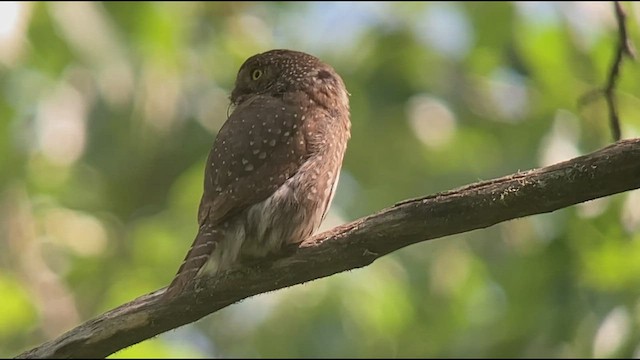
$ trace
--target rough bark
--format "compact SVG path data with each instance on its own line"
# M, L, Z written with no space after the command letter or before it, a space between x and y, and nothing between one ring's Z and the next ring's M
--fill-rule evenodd
M418 199L407 200L374 214L318 235L305 241L291 256L272 262L226 272L215 277L203 278L169 303L162 300L163 289L147 294L84 323L57 338L19 355L22 358L81 358L102 357L171 329L193 322L207 315L248 297L324 277L347 270L366 266L382 256L411 244L491 226L504 221L531 215L550 212L582 202L640 188L640 138L618 142L599 151L548 167L518 173Z

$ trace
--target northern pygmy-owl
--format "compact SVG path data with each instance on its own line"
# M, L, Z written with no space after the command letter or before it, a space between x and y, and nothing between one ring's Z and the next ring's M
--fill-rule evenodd
M178 294L196 277L203 273L227 269L244 259L258 258L278 253L284 245L299 243L317 230L325 216L334 195L350 131L348 93L342 79L332 68L315 57L301 52L286 50L273 50L248 58L241 67L230 99L235 108L219 132L209 154L205 169L204 190L199 209L199 231L184 261L166 292L166 296L173 297Z

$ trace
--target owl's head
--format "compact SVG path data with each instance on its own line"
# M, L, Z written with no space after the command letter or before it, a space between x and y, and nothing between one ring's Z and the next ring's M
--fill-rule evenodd
M255 55L247 59L240 68L236 80L235 86L229 98L234 105L238 105L256 94L266 94L278 96L287 92L304 91L312 98L322 104L323 99L338 99L348 104L347 92L343 81L331 66L311 55L297 51L278 49ZM333 106L333 104L324 104L328 106Z

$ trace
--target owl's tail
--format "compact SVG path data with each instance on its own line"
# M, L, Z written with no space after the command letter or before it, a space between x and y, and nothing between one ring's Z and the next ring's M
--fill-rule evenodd
M201 269L207 262L213 253L219 239L217 238L219 233L213 226L206 223L199 227L199 231L193 243L184 260L171 283L165 292L164 297L170 299L175 297L181 293L185 288L189 284L195 279Z

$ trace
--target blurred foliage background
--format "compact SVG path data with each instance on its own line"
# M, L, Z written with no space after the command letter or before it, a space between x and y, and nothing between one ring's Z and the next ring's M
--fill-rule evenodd
M578 107L578 98L604 84L618 36L612 3L572 2L550 3L377 3L285 2L253 3L1 2L0 7L0 357L9 357L57 336L91 317L169 283L196 233L196 211L202 189L203 164L216 133L226 118L228 98L238 68L247 57L276 47L308 51L333 65L345 80L351 95L353 129L337 194L323 229L362 217L399 201L561 161L606 146L611 140L605 103L601 98ZM383 258L368 267L245 300L201 320L111 355L115 357L640 357L640 192L635 191L406 248ZM640 135L640 67L628 61L623 67L618 93L624 138ZM632 41L639 46L640 5L626 4Z

